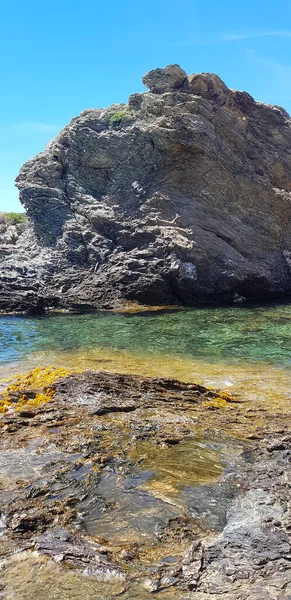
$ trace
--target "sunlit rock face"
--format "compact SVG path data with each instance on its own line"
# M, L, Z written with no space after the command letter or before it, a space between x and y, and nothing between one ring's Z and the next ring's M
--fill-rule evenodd
M149 304L177 304L194 305L200 302L238 301L270 298L291 293L291 119L284 109L256 102L248 93L230 90L216 74L202 73L188 76L177 64L145 74L143 81L150 91L131 95L127 104L117 104L105 109L84 110L41 153L23 166L17 179L21 199L30 221L30 227L18 242L14 256L1 261L0 307L88 304L92 306L113 306L126 299Z

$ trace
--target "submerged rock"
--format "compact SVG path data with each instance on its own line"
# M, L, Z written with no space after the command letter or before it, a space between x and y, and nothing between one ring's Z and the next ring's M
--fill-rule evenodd
M264 299L290 294L291 214L290 152L291 120L285 109L257 102L247 93L229 89L217 75L204 73L188 76L177 64L148 72L143 79L151 91L130 96L128 104L117 104L105 109L85 110L60 132L44 151L23 166L17 179L21 199L29 219L29 226L16 243L13 254L3 255L1 265L0 309L41 311L50 306L114 307L124 299L154 305L181 304L192 305L202 302Z
M107 578L116 577L124 578L122 571L115 565L106 558L107 551L99 544L79 538L71 532L61 527L57 527L46 532L37 539L36 548L39 553L49 556L58 563L62 562L75 568L83 571L86 575L103 576L106 574Z

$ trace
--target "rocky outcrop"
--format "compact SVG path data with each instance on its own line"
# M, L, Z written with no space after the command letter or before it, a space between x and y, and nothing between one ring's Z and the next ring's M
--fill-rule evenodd
M291 550L290 458L291 442L288 412L269 413L264 403L256 403L248 408L245 402L224 393L180 381L91 371L64 375L50 385L51 399L47 399L48 385L31 389L32 373L18 378L16 384L23 383L22 391L32 404L23 405L23 395L11 397L13 385L7 387L12 403L1 416L0 482L1 518L1 561L0 586L5 598L22 599L25 588L27 598L50 598L45 585L46 567L52 569L54 598L62 598L68 589L70 599L106 600L117 597L150 599L154 593L169 600L262 600L290 600L291 588L290 566ZM69 588L65 576L68 572L75 576ZM89 594L86 587L89 580L95 593ZM41 392L44 402L34 401ZM101 589L95 590L99 580Z
M107 109L86 110L76 118L37 156L23 166L17 180L21 200L29 216L30 227L19 241L12 257L2 258L1 269L0 309L33 307L88 305L92 307L112 307L125 299L147 304L177 304L194 305L200 302L216 302L265 299L283 296L291 293L291 119L283 108L256 102L248 93L230 90L217 75L201 73L189 76L176 64L147 73L142 79L151 91L130 96L128 104L116 104Z
M189 586L195 592L192 597L196 600L213 600L220 596L226 600L259 600L263 598L289 600L291 591L290 556L290 504L288 500L290 484L290 469L287 462L290 457L290 436L289 432L280 440L278 433L272 445L266 440L250 453L246 455L245 472L238 485L240 492L226 512L226 525L220 533L204 543L194 543L185 556L183 571Z

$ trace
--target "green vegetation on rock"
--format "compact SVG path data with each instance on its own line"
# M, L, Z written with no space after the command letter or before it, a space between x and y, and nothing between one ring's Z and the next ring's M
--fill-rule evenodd
M109 119L109 123L110 127L114 127L116 125L120 124L123 118L126 113L124 112L118 111L111 115Z
M27 218L25 214L26 213L22 213L11 212L7 213L4 213L5 218L15 225L23 223L25 223Z

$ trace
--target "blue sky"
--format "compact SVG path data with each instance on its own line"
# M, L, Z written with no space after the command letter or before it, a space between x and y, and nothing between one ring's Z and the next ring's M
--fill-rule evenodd
M202 71L215 72L232 88L247 90L258 100L281 105L291 112L291 0L246 0L239 2L232 0L139 0L82 0L51 0L44 2L33 0L9 0L1 6L0 39L0 76L2 92L0 100L0 211L21 210L14 179L23 163L44 148L45 144L76 115L86 108L103 107L116 102L125 102L131 93L144 90L140 77L148 70L171 63L179 63L189 74Z

